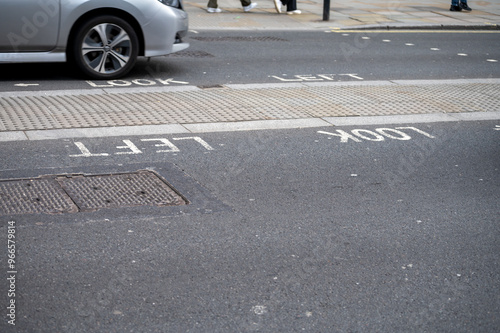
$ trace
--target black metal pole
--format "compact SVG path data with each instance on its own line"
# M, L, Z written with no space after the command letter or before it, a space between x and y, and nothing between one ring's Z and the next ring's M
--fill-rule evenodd
M330 0L324 0L323 11L323 21L329 21L330 9Z

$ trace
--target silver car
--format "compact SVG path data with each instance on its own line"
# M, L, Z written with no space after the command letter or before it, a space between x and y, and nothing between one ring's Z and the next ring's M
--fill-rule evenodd
M138 56L152 57L164 55L185 49L190 45L182 41L188 31L188 18L180 0L0 0L0 63L45 62L61 62L70 61L87 76L96 79L115 79L128 73L134 65Z

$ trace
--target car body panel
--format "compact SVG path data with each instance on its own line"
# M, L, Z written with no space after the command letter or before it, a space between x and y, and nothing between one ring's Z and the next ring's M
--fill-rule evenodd
M48 51L54 49L58 41L58 35L60 19L60 0L1 0L0 17L0 52L44 51Z
M144 40L144 56L150 57L164 55L182 50L189 47L188 43L176 43L176 36L183 37L187 34L188 26L188 16L183 10L167 6L156 0L0 0L0 55L0 63L19 62L61 62L66 61L66 50L71 42L72 31L76 28L83 18L93 17L104 14L118 15L135 21L140 29L137 33ZM17 34L21 38L16 40L13 34Z

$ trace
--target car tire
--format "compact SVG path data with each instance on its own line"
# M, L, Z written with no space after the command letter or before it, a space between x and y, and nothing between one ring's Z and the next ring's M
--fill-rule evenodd
M91 78L109 80L118 78L127 74L134 67L139 51L139 43L137 34L130 24L118 17L106 15L93 18L80 25L76 31L69 58L87 76Z

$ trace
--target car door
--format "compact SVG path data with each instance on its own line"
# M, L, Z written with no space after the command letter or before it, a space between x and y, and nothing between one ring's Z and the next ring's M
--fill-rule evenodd
M60 18L60 0L0 0L0 52L49 51L55 47L57 41Z

